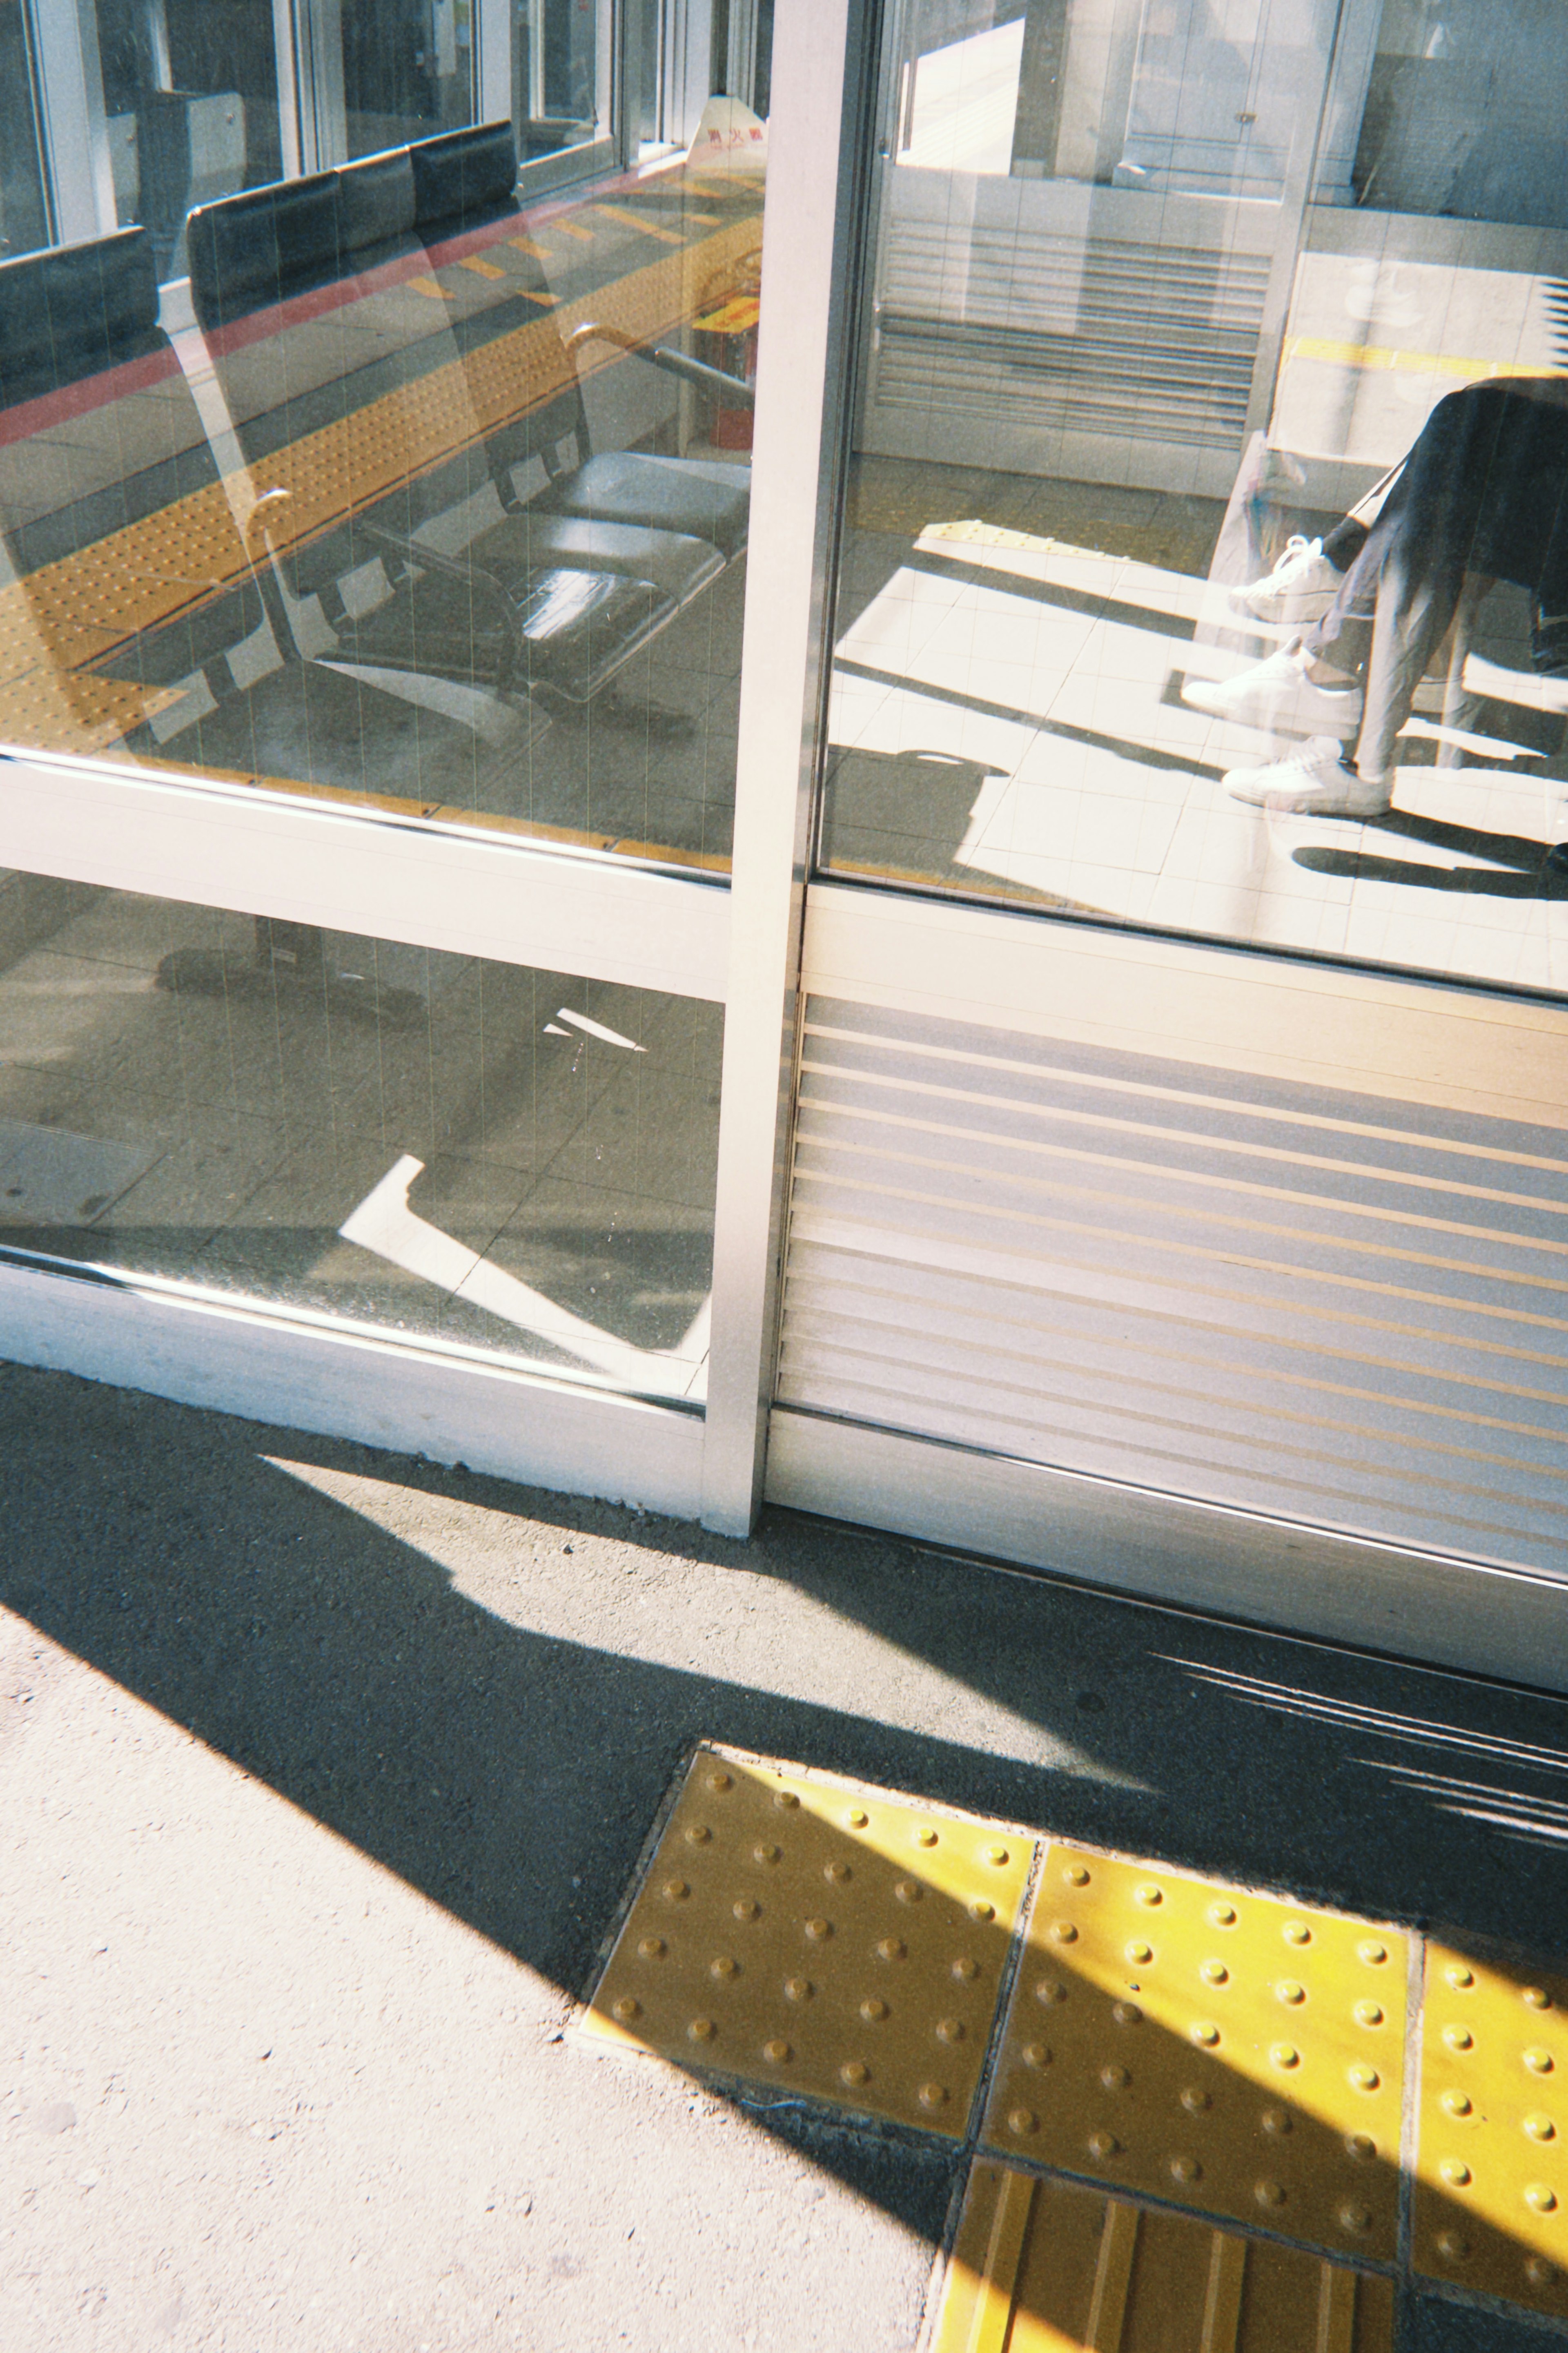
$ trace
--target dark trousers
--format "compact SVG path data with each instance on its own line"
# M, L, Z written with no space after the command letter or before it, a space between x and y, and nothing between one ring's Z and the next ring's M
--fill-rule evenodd
M1355 760L1364 775L1381 776L1392 765L1394 741L1408 717L1415 691L1454 617L1467 574L1514 581L1531 590L1551 615L1568 611L1568 379L1531 378L1510 383L1486 382L1449 395L1436 406L1358 551L1360 525L1347 521L1325 540L1325 553L1348 567L1333 606L1322 620L1302 634L1308 651L1365 681L1365 703Z

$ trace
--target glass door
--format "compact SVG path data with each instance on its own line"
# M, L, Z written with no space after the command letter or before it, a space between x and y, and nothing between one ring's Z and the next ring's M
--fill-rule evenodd
M1567 1155L1563 566L1568 406L1561 336L1563 142L1521 85L1535 19L1392 1L1322 15L1310 0L1228 12L1031 0L1027 6L908 8L892 20L840 551L816 881L807 892L800 1082L770 1492L935 1536L1335 1632L1409 1625L1407 1593L1423 1593L1448 1657L1468 1655L1449 1579L1389 1566L1394 1552L1506 1569L1546 1609L1561 1578L1568 1371L1556 1283Z
M0 259L32 252L50 241L38 111L39 90L29 26L21 0L12 0L0 10Z
M893 14L886 69L872 329L867 348L862 444L866 452L914 459L928 452L1036 470L1045 453L1068 475L1223 495L1256 405L1255 384L1271 378L1300 218L1318 149L1321 108L1339 13L1333 5L1264 0L1218 15L1180 0L906 0Z
M124 228L1 271L0 728L0 1284L86 1276L111 1298L203 1309L184 1337L245 1321L295 1363L303 1333L373 1364L404 1437L459 1372L517 1406L489 1459L580 1484L607 1442L588 1408L608 1411L668 1508L699 1508L750 469L744 437L719 423L750 411L746 334L726 307L758 298L762 174L688 168L686 155L538 202L519 196L519 144L506 122L471 129L473 78L460 40L395 13L342 87L348 151L334 169L279 178L255 89L272 51L208 44L236 86L231 193L170 177L153 226L144 172ZM205 72L170 15L166 75L142 18L122 69L141 162L163 98L193 111ZM547 40L542 89L558 123L595 126L594 90ZM563 1413L587 1451L565 1462Z
M97 43L115 208L121 225L144 224L153 241L157 268L163 280L184 274L184 223L189 210L235 191L277 179L284 169L274 11L267 0L95 0Z

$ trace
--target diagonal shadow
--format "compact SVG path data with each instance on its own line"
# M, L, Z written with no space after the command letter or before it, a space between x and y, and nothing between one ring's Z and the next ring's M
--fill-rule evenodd
M1162 769L1187 776L1221 780L1225 772L1220 766L1128 739L1110 735L1016 706L1010 706L920 679L838 656L834 664L836 672L948 704L981 716L1035 727L1049 734L1089 749L1109 752L1143 766Z
M1497 1854L1482 1824L1433 1821L1424 1796L1330 1765L1334 1728L1282 1718L1237 1735L1235 1705L1152 1651L1145 1625L1113 1599L773 1514L745 1546L577 1502L10 1367L0 1370L0 1491L7 1533L0 1599L558 1986L580 1992L680 1756L699 1737L795 1759L949 1803L1388 1916L1443 1915L1539 1945L1564 1921L1560 1873L1521 1889L1513 1852ZM952 2157L871 2142L830 2119L762 2110L758 2118L928 2236L940 2236ZM487 1557L483 1577L376 1524L375 1509L414 1492L441 1505ZM1276 1665L1300 1645L1213 1625L1205 1655ZM1400 1685L1401 1670L1321 1652L1327 1679ZM1563 1730L1561 1706L1496 1692L1492 1712ZM648 1583L626 1576L627 1543L653 1549Z
M971 586L1003 592L1010 596L1047 605L1093 619L1101 618L1152 634L1189 642L1195 638L1197 623L1185 616L1128 602L1108 592L1087 591L1062 584L938 554L916 545L904 559L908 567Z
M1388 881L1461 893L1508 898L1556 900L1568 897L1568 876L1554 863L1552 843L1395 810L1366 822L1370 829L1398 836L1429 847L1492 861L1486 867L1439 866L1322 843L1306 844L1293 851L1293 862L1306 870L1342 879Z
M1292 862L1307 871L1352 881L1383 881L1455 893L1519 900L1560 900L1568 897L1568 876L1559 872L1547 860L1548 845L1534 844L1537 859L1532 870L1522 872L1472 866L1447 867L1314 843L1294 850Z

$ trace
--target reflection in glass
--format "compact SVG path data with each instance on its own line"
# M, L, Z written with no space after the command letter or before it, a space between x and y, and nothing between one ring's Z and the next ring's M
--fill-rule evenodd
M1224 16L1175 0L1012 0L960 9L930 0L889 58L886 155L873 216L867 328L837 593L837 654L819 859L833 872L904 881L1094 917L1553 990L1568 987L1568 443L1563 443L1568 234L1557 233L1568 140L1533 96L1510 100L1542 14L1395 0L1333 14L1310 0L1277 0Z
M647 1395L698 1402L704 1391L721 1014L692 1000L16 873L0 882L0 1244L318 1313Z
M1383 0L1354 171L1355 201L1380 210L1562 228L1568 227L1568 190L1563 173L1562 90L1568 69L1568 22L1554 0L1511 0L1500 8L1483 0Z
M230 192L273 180L281 169L275 23L271 0L95 0L99 52L117 215L123 225L141 224L152 234L161 279L184 273L184 225L189 210Z
M485 822L674 863L724 864L730 838L749 482L750 370L761 241L761 174L660 171L529 212L516 206L516 148L506 125L457 133L201 208L187 230L195 324L171 340L160 325L155 246L141 230L0 269L0 531L12 572L0 733L21 745L101 754L376 801L417 818Z
M36 105L37 96L27 21L22 0L0 0L0 259L27 254L47 242L48 231Z
M609 10L603 0L585 7L577 0L517 0L512 10L513 121L517 129L520 154L525 164L608 134Z
M348 160L468 124L474 116L473 6L470 0L375 0L372 6L337 0L310 0L329 42L335 28L342 50L343 122L341 140L329 132L323 161Z

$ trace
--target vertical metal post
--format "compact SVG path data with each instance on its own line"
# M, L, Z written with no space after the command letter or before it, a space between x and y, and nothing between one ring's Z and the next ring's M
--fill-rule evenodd
M617 26L623 12L615 0L598 0L595 31L595 124L599 137L618 137L616 127Z
M476 89L475 121L481 122L514 119L513 48L512 26L515 0L475 0L473 30Z
M694 135L705 104L714 86L711 0L675 0L667 9L667 32L661 111L660 136L675 145L688 145Z
M30 28L40 103L48 188L55 236L61 244L83 241L112 231L118 226L93 0L44 0L30 12Z
M754 105L756 69L757 0L730 0L726 29L725 85L728 93L749 106Z
M320 172L348 160L341 0L295 0L300 167L305 174Z
M143 17L148 53L151 63L153 89L160 92L172 93L174 88L165 0L145 0Z
M772 1381L780 1247L793 1094L795 1001L816 754L824 698L826 564L837 494L849 286L858 227L863 93L880 12L862 0L780 0L775 18L749 556L740 714L732 884L732 947L726 1014L714 1245L713 1324L704 1458L704 1524L727 1534L746 1532L760 1501Z
M279 100L281 173L285 178L296 178L302 173L300 120L292 0L273 0L274 47Z
M644 0L619 0L614 10L615 35L612 131L623 169L636 164L640 146Z

